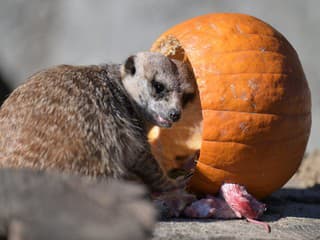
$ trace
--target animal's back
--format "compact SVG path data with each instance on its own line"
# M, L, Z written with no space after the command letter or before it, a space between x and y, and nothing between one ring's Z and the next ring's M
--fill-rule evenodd
M107 77L105 69L99 66L81 67L63 65L37 73L29 78L27 82L15 90L3 105L0 112L0 167L29 167L43 169L51 168L91 175L100 175L105 173L106 162L101 161L102 155L106 155L102 137L104 129L100 129L107 124L113 124L112 114L108 113L110 106L99 106L104 102L109 103L111 96L108 86L102 79ZM101 122L106 120L106 124ZM115 126L110 126L111 130Z

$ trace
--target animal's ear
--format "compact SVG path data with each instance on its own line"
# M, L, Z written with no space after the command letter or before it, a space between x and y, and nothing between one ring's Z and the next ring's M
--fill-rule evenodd
M135 56L132 56L128 57L124 65L125 72L128 74L133 75L134 75L136 71L135 62Z

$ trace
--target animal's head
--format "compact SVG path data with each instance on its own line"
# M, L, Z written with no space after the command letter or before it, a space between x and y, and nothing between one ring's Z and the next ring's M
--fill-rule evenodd
M190 79L193 75L190 72L186 64L179 61L169 59L169 58L159 53L141 52L134 56L130 56L122 66L122 78L123 84L126 90L138 107L140 111L144 116L147 121L152 123L161 127L171 127L172 123L178 121L180 118L183 106L195 96L195 90L193 84Z

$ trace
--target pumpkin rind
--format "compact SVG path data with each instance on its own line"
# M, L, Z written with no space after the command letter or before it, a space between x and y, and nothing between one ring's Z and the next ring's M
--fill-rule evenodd
M222 182L231 182L245 185L250 193L259 198L263 198L279 188L294 174L301 162L310 133L311 121L311 102L310 93L304 73L297 55L294 49L283 36L269 25L258 19L244 14L225 13L204 15L184 22L168 30L154 44L152 49L158 52L159 45L169 37L174 37L181 45L192 67L197 83L201 104L203 123L200 156L190 187L194 192L209 193L215 193L219 188ZM174 152L174 150L162 149L162 151ZM188 125L182 122L180 126Z

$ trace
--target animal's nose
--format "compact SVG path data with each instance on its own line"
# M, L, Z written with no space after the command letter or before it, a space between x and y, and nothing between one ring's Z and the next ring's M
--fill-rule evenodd
M174 122L178 121L180 119L181 113L179 110L175 109L171 109L169 112L169 118Z

